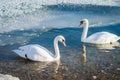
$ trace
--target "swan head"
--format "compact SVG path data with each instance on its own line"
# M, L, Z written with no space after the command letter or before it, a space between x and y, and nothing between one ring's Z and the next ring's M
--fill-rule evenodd
M80 26L83 24L87 24L88 23L88 19L82 19L84 20L80 21Z
M57 40L61 42L64 46L66 46L65 39L62 35L60 35L56 37Z

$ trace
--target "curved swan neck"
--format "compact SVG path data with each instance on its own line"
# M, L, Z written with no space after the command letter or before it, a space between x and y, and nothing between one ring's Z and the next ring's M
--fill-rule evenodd
M55 55L55 59L60 59L60 53L58 45L58 39L55 38L54 43Z
M83 31L81 38L81 40L82 40L86 39L88 30L89 22L87 21L86 20L85 25Z

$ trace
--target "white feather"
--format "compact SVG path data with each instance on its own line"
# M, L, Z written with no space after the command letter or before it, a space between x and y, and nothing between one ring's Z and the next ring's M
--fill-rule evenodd
M63 36L57 36L54 41L55 46L54 46L56 54L57 55L52 54L50 51L43 47L37 44L29 45L22 46L15 50L12 51L14 52L23 58L28 59L35 61L52 61L56 60L60 58L58 45L58 41L63 41L61 40L62 38L65 42L65 40Z
M112 43L118 41L120 38L120 37L117 36L117 35L107 32L99 32L95 33L88 37L87 38L88 27L89 23L87 19L84 19L83 22L85 25L82 35L81 40L82 42L96 44L103 44Z

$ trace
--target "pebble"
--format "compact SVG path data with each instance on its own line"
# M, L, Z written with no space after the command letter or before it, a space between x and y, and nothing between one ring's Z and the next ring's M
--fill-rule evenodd
M94 80L97 79L97 76L93 76L93 78Z

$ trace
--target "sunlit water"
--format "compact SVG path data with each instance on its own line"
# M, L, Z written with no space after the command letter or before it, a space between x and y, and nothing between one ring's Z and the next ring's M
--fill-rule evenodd
M38 0L32 1L36 4L32 5L29 1L26 0L26 2L22 2L18 1L17 4L12 6L12 4L14 4L17 2L3 4L0 7L1 11L0 12L0 73L9 74L18 77L22 80L91 80L95 79L108 80L119 80L120 78L120 53L120 45L118 40L118 43L103 45L99 45L83 44L80 40L83 28L79 26L79 21L83 19L84 18L88 18L90 22L90 26L88 34L88 36L96 32L101 31L105 31L113 33L119 36L120 36L120 12L119 1L115 0L116 1L106 0L106 5L102 3L102 1L98 4L94 0L93 4L88 0L88 3L84 2L80 3L79 1L75 3L74 1L70 0L69 1L65 0L64 1L64 2L58 0L57 2L44 2L36 1ZM43 46L50 50L50 51L54 53L53 42L54 38L58 35L62 35L66 38L66 42L67 46L65 47L59 43L60 51L61 58L60 61L52 62L35 62L28 60L26 60L13 53L12 50L17 48L20 46L30 44L38 44ZM4 7L3 6L5 5L8 4L8 6Z

